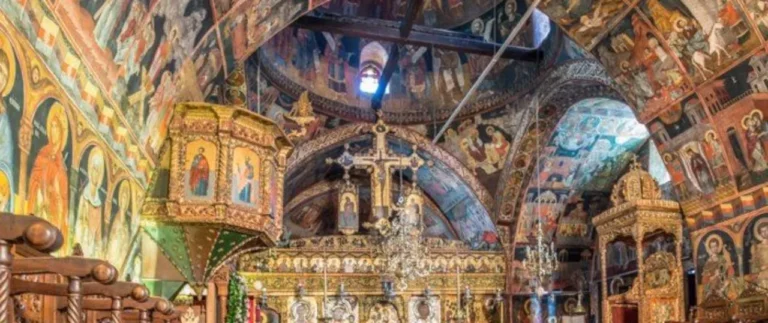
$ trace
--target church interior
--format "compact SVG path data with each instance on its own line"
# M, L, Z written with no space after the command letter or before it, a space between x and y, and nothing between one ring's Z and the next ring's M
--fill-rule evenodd
M0 323L162 323L395 323L768 322L768 119L768 0L0 0Z

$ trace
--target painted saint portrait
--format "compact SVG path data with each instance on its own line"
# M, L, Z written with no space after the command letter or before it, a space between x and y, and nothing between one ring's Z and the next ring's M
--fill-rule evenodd
M239 147L234 149L232 167L233 186L232 184L233 201L240 203L252 205L258 205L260 197L260 161L258 155L250 149Z
M185 193L186 197L194 199L203 199L212 198L214 190L216 173L215 168L217 164L217 152L216 145L210 142L202 140L196 140L188 144L186 148L185 169Z
M5 178L6 184L8 192L4 195L0 192L0 211L14 211L14 196L18 191L18 179L19 153L18 144L19 126L22 112L24 96L23 83L19 71L19 63L15 58L13 50L7 41L0 39L0 172Z
M768 139L768 125L764 122L763 113L759 110L752 110L750 113L742 118L742 125L746 142L746 153L749 164L750 171L754 173L760 173L768 170L768 156L766 156L766 142Z
M711 295L715 295L732 299L738 295L738 291L735 281L737 274L734 262L736 258L733 240L727 234L715 231L702 238L697 250L697 277L699 286L698 291L700 299L705 299Z
M65 242L60 250L69 252L68 243L70 229L68 224L69 206L69 170L72 160L72 144L70 136L68 119L64 107L57 101L51 99L46 101L38 107L33 120L34 129L28 168L29 174L28 178L27 211L48 221L60 229L65 236Z
M354 191L346 191L341 194L338 207L339 208L338 231L346 235L357 233L359 226L359 218L358 197Z
M328 313L331 323L358 323L358 301L353 297L346 297L344 298L336 297L334 298L330 298L325 301L324 308L324 313Z
M409 323L440 323L440 302L438 298L434 297L430 297L429 299L422 297L415 297L410 300L409 305Z
M111 209L111 218L106 237L107 245L107 251L106 256L110 263L116 266L119 270L125 266L127 256L125 253L126 247L132 247L132 241L138 229L138 216L133 214L132 188L131 183L127 180L123 180L117 186L113 193Z
M744 236L744 274L745 278L757 284L763 288L768 287L768 216L762 215L752 221L747 227Z
M76 208L74 235L73 243L80 243L85 257L104 258L106 249L106 225L103 212L106 193L106 186L107 180L104 150L97 146L92 146L86 149L82 157L78 171L79 184L78 188L79 198Z
M309 298L293 298L289 299L290 306L288 316L288 323L311 323L316 322L317 318L317 307L313 299Z
M389 303L377 303L369 310L369 314L367 323L400 323L398 315L397 310L393 304Z
M713 193L716 185L715 178L710 167L709 163L705 157L699 144L697 143L690 143L684 146L683 146L679 153L684 163L688 176L688 178L692 184L693 188L705 195Z

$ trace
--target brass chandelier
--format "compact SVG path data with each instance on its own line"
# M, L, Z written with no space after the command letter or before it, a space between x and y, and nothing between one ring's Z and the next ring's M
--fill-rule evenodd
M534 247L526 246L526 256L522 263L523 268L531 275L531 281L534 292L540 295L546 294L543 286L545 281L551 283L552 276L559 266L554 242L546 243L545 238L545 234L542 227L541 206L541 178L537 176L537 193L535 213L529 216L537 216L536 243ZM533 100L536 130L539 135L541 133L539 128L540 124L538 119L539 113L539 99L536 95ZM541 156L539 141L538 135L536 138L536 156ZM541 163L537 163L536 170L538 175L541 171L540 167Z
M382 242L380 251L386 260L383 270L385 276L391 279L397 284L397 288L402 291L408 288L408 282L430 275L429 256L429 250L423 235L424 228L422 206L422 197L414 182L406 198L400 197L393 216L390 222L389 230L382 232Z

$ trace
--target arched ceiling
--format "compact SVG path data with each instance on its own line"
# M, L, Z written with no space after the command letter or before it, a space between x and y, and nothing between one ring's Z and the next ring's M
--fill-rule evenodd
M562 246L591 246L591 224L588 218L604 210L608 205L608 198L613 185L633 157L646 142L650 133L639 123L629 107L620 101L608 99L585 99L570 107L557 125L550 139L543 144L539 159L527 189L524 204L520 211L516 243L534 242L536 223L540 220L535 214L540 214L545 234ZM584 198L590 199L585 204Z
M360 90L360 69L365 59L363 49L373 43L381 44L378 55L386 56L394 44L384 41L358 37L354 33L340 34L293 27L288 27L265 43L249 61L248 75L259 74L262 78L252 78L249 83L249 105L252 110L259 110L258 105L271 102L268 97L261 101L256 89L273 87L289 97L296 98L307 90L316 112L350 121L375 121L375 113L371 108L372 94ZM427 46L406 45L400 51L397 67L389 84L389 91L383 98L382 111L386 122L398 124L434 124L446 120L490 61L492 52L485 55ZM575 49L572 43L557 32L549 32L549 21L544 20L523 30L518 38L523 46L531 46L536 32L544 32L546 36L540 46L543 56L541 60L532 62L512 59L502 59L480 86L473 99L461 113L460 119L501 108L535 88L536 83L529 81L539 78L559 63L583 56L583 52ZM489 26L485 35L481 32L473 35L470 26L456 27L462 37L473 37L499 45L510 29L507 25L517 23L525 9L523 5L518 6L515 1L508 1L516 11L510 16L505 13L503 4L478 18L478 22ZM318 9L310 15L322 16L323 9Z
M322 181L306 189L289 201L286 205L285 210L284 225L290 239L303 238L317 236L341 234L337 226L339 207L339 188L344 181ZM424 212L425 229L424 236L438 238L446 240L457 240L458 236L451 223L432 199L425 199ZM370 180L368 174L360 174L351 180L358 186L360 197L359 215L360 223L369 222L371 213L370 198ZM361 234L367 234L368 230L360 226ZM399 192L397 186L392 193L396 197ZM406 187L411 186L410 182L404 181Z
M33 0L29 1L2 1L0 9L27 38L46 62L75 103L107 139L116 143L115 150L140 177L147 178L166 132L173 103L183 101L217 100L221 98L221 85L227 75L265 41L295 19L325 1L289 0L191 0L169 1L147 0L86 1L64 0Z
M388 138L389 150L402 155L412 154L412 145L419 145L418 155L431 163L432 167L421 167L417 174L417 184L431 204L435 206L435 219L445 217L459 239L463 240L474 249L494 249L502 247L498 242L498 234L487 207L490 196L481 185L460 162L438 147L426 145L426 139L406 129L395 127ZM343 153L344 145L349 145L350 153L360 153L371 147L371 136L365 134L370 126L365 124L352 124L335 129L301 145L288 161L285 186L285 196L288 201L298 198L311 201L315 199L301 197L316 195L312 191L339 180L343 172L339 166L333 166L326 163L326 158L336 158ZM305 212L318 211L323 214L334 214L329 210L335 207L333 203L319 202L315 210L306 203L293 202L301 205L293 217L303 218ZM355 175L363 183L370 179L366 173ZM412 178L411 171L403 171L403 178ZM291 217L291 204L286 213ZM396 183L399 179L399 174L394 179ZM322 207L326 209L324 213Z
M477 17L489 11L496 5L506 1L500 0L455 1L449 2L438 0L426 0L422 10L416 20L417 24L433 27L452 29L468 23ZM339 0L333 0L319 7L318 11L322 13L331 13L341 15L392 20L398 20L406 15L408 1L388 1L362 0L353 3Z

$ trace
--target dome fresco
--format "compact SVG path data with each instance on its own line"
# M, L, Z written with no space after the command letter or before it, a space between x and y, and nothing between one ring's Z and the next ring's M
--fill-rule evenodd
M485 240L493 240L517 261L536 221L545 221L546 233L565 248L584 251L595 238L588 220L610 205L607 193L635 152L681 208L694 259L708 260L703 242L716 236L737 250L755 246L752 237L759 233L768 175L765 138L768 89L768 10L763 0L544 0L513 45L541 50L542 58L532 61L501 59L442 137L430 143L490 60L490 56L430 46L403 45L382 106L383 119L399 129L399 137L389 139L390 148L411 152L399 142L419 142L418 155L434 160L437 166L417 172L420 188L430 199L429 217L435 224L431 235L464 241L478 249L490 249ZM82 209L99 215L105 229L113 223L129 223L130 230L114 234L133 237L130 260L141 263L138 215L146 188L167 168L161 154L177 102L238 103L277 122L288 134L297 131L291 115L301 95L307 92L314 118L295 147L313 153L292 158L296 163L285 183L285 204L326 182L339 181L341 174L322 162L346 143L365 149L360 133L346 130L376 119L369 92L360 90L361 74L379 75L395 44L380 39L308 29L292 24L303 17L376 19L391 24L402 20L405 1L210 0L115 0L111 1L31 0L0 2L0 210L47 212L74 231ZM500 44L531 1L455 0L427 0L415 23L422 30L444 30L490 44ZM330 189L297 202L285 215L299 226L304 209L330 213L338 207L324 200L335 192ZM50 181L68 193L62 204L33 203L53 196L42 188ZM313 224L297 237L334 234L330 224ZM758 273L744 257L738 273L758 280ZM82 192L92 176L98 187L89 195ZM329 146L319 140L342 137Z

